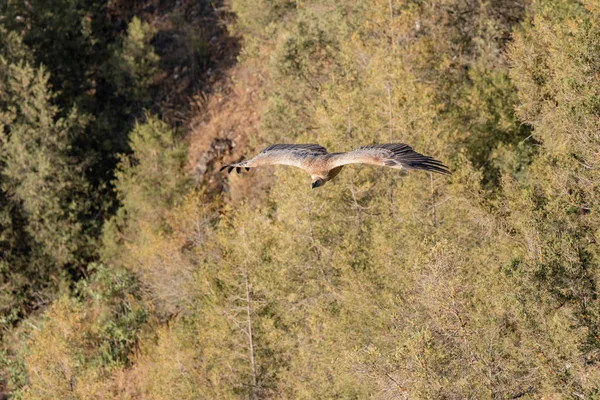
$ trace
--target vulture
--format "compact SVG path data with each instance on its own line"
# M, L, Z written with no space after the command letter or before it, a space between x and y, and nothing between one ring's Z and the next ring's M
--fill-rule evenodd
M346 164L363 164L388 167L396 169L412 169L429 171L444 174L450 174L448 168L441 162L431 157L415 152L409 145L398 143L389 143L387 144L374 144L360 147L348 152L328 153L325 148L317 144L275 144L268 147L263 150L253 158L236 163L224 165L219 171L227 170L229 174L234 168L239 174L243 167L247 170L256 167L270 165L286 165L301 168L311 175L312 180L311 188L321 187L336 176Z

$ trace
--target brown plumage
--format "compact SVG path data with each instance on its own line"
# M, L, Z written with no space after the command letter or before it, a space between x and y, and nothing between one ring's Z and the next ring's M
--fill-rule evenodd
M439 161L416 152L409 145L398 143L377 144L360 147L349 152L341 153L328 153L324 147L316 144L276 144L268 147L251 159L234 164L224 165L220 170L227 169L229 173L235 168L239 174L243 167L247 170L255 167L267 165L287 165L301 168L310 174L312 178L312 189L321 186L333 178L340 172L344 165L351 164L365 164L379 166L384 166L397 169L417 169L445 174L451 174L446 166Z

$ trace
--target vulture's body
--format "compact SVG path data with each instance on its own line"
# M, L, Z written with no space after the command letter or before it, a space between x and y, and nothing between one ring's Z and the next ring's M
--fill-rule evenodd
M411 147L405 144L392 143L387 144L363 146L349 152L341 153L328 153L324 147L316 144L276 144L268 147L251 159L237 163L223 166L220 170L227 169L229 173L235 168L239 174L242 168L248 169L268 165L287 165L301 168L310 174L312 178L312 189L321 186L335 177L346 164L364 164L388 167L398 169L418 169L445 174L450 173L445 165L432 158L413 151Z

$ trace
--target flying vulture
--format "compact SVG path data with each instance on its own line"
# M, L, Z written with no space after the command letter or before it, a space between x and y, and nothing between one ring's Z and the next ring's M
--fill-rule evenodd
M442 162L416 152L409 145L398 143L390 143L388 144L376 144L360 147L349 152L333 153L328 153L324 147L316 144L277 144L269 146L251 159L232 164L224 165L220 170L228 169L229 174L234 168L239 174L242 168L248 169L268 165L287 165L301 168L311 175L313 189L322 186L327 182L333 179L346 164L364 164L388 167L398 169L417 169L445 174L451 174L448 169Z

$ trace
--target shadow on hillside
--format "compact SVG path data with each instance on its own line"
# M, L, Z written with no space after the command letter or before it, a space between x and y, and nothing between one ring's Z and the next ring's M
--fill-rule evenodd
M130 2L121 0L113 3L110 11L113 17L127 22L135 15L150 23L156 31L152 41L155 51L160 57L161 76L157 77L157 91L152 112L161 115L164 120L172 126L181 126L189 122L192 112L190 105L195 103L194 97L210 94L217 83L228 69L235 64L240 48L239 38L230 36L226 26L234 20L234 14L220 1L198 0L149 0L135 3L132 7Z

